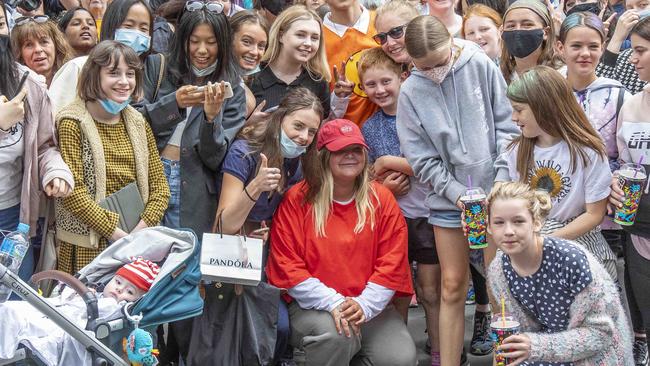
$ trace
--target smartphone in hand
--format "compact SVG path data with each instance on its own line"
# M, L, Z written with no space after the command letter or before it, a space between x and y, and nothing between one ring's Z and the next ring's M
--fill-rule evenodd
M225 83L224 81L224 99L228 99L234 96L233 91L230 83L226 81ZM206 86L201 86L196 88L194 92L199 93L204 92L206 88Z

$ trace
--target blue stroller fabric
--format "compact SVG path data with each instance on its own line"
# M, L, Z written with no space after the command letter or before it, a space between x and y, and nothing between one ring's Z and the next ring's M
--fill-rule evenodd
M203 301L197 288L201 278L200 269L200 243L192 230L177 230L164 227L153 227L138 231L113 243L88 265L78 272L81 282L106 284L121 266L130 262L132 257L141 256L162 265L160 271L150 290L128 310L130 314L144 316L138 326L153 333L156 326L161 324L199 316L203 310ZM104 343L116 350L121 349L122 341L134 328L124 316L124 329L112 333Z

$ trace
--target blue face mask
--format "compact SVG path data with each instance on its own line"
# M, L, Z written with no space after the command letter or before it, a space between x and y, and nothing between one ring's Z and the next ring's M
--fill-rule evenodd
M130 47L139 55L149 50L151 37L146 34L136 30L123 28L120 28L115 31L114 40L119 42Z
M99 100L100 105L110 114L115 115L119 114L122 110L128 106L131 101L131 98L130 98L122 103L118 103L112 100L108 99Z
M192 70L192 71L196 77L204 77L210 75L216 70L218 61L215 61L213 64L203 69L198 68L193 65L191 66Z
M302 146L297 144L287 136L284 132L282 128L280 128L281 132L280 140L281 146L281 151L284 158L296 158L305 153L307 148L306 146Z

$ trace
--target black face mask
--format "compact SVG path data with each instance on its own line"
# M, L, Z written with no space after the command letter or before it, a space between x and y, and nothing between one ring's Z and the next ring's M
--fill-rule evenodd
M596 15L599 15L601 10L600 6L596 3L584 3L576 5L569 10L568 11L566 15L568 16L568 15L579 12L590 12Z
M509 53L516 58L524 58L532 53L540 47L543 41L544 31L543 29L532 29L530 30L519 30L505 31L502 33L502 37Z

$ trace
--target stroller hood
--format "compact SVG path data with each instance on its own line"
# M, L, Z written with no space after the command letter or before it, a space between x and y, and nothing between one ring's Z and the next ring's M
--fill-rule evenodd
M130 262L132 257L140 256L157 263L162 267L151 288L135 305L131 311L132 315L142 313L143 318L139 325L143 327L151 326L192 317L200 314L203 307L203 301L200 296L198 286L200 279L200 243L195 234L190 230L176 230L164 227L154 227L141 230L127 236L113 243L89 264L78 272L81 282L106 284L120 267Z

